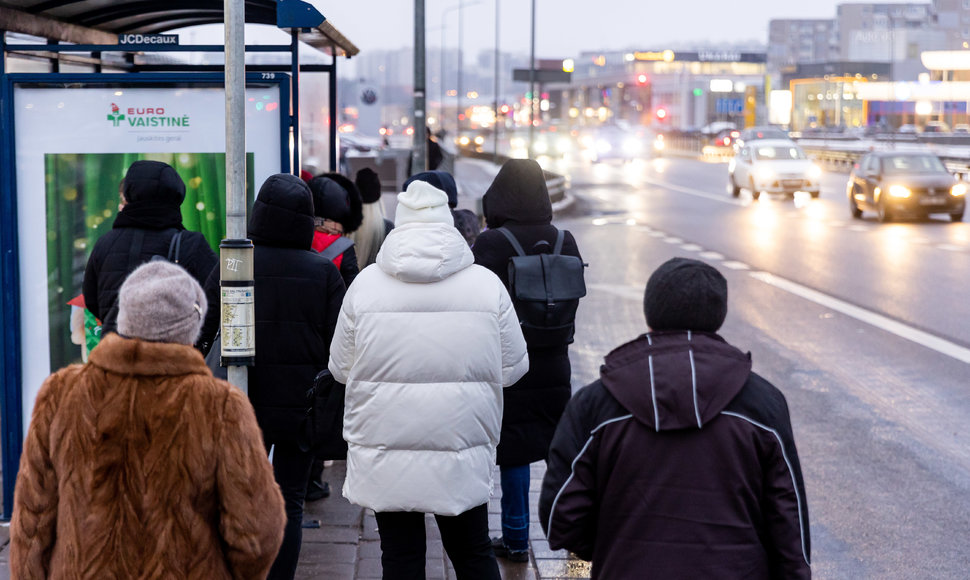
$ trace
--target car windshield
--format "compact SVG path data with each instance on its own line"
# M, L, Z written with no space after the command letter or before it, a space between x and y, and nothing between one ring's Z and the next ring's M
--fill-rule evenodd
M947 172L946 168L938 157L927 155L897 155L883 158L882 164L885 174L933 173Z
M800 148L789 146L758 146L754 148L754 158L758 160L780 160L805 159L806 155Z

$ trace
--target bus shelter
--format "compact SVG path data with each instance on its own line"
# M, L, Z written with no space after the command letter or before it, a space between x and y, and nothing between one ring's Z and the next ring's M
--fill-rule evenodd
M119 182L130 163L140 159L162 160L176 168L188 187L182 210L185 227L203 232L215 251L225 234L226 145L225 80L223 64L200 64L190 53L225 53L224 45L185 45L173 31L203 24L224 23L224 0L77 0L71 1L7 0L0 5L0 269L3 291L0 307L0 424L2 435L3 519L12 513L14 484L26 428L40 384L53 370L87 359L86 312L78 300L87 255L102 232L108 230L117 212ZM257 184L276 172L300 173L300 73L326 73L329 78L329 168L337 170L336 71L338 57L352 58L359 50L311 5L300 0L245 0L245 23L279 27L291 36L288 45L246 45L246 190L250 204ZM301 64L301 43L331 56L330 64ZM278 63L250 57L255 53L282 53Z

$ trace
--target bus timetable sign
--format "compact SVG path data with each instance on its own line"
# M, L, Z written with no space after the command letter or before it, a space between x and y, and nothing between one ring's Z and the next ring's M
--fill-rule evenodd
M124 45L179 45L179 35L171 34L118 34L118 43Z

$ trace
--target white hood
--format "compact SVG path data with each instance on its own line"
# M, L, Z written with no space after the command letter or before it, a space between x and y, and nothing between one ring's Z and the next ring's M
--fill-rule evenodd
M467 243L454 226L440 223L408 223L394 228L386 237L376 258L376 263L380 269L389 275L404 282L413 283L428 283L442 280L474 264L474 257Z

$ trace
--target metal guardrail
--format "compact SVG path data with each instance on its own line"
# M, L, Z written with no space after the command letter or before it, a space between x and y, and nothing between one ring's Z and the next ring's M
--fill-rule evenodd
M568 181L566 177L546 170L543 170L550 199L553 204L564 199L566 191L568 188ZM461 149L461 156L469 158L481 159L492 162L500 166L513 157L503 155L496 155L490 152L478 151L471 147L465 147Z

